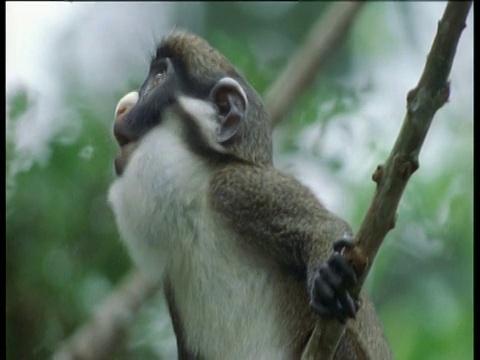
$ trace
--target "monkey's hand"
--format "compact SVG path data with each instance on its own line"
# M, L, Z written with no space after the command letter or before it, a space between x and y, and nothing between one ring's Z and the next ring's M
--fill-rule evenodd
M321 316L328 319L335 318L341 323L345 323L348 317L354 318L359 308L358 299L352 297L350 292L357 283L357 277L355 272L351 265L343 254L343 249L353 247L353 242L351 238L342 238L335 241L333 246L334 252L327 261L320 265L313 277L311 284L310 295L310 306Z

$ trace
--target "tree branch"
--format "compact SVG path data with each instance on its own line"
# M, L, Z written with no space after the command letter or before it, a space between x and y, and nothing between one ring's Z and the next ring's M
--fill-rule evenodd
M54 360L106 359L115 351L119 343L126 337L126 331L132 323L141 305L153 296L159 288L159 284L155 284L148 281L141 275L139 271L132 271L124 278L115 290L96 311L91 321L85 324L75 332L75 334L62 344L53 356Z
M326 13L317 20L304 43L291 58L289 62L275 82L268 90L265 96L265 105L270 114L272 127L277 125L283 117L314 80L332 54L345 40L349 29L361 7L364 3L362 0L355 2L340 2L332 4Z
M407 110L401 130L385 165L379 166L373 175L373 179L377 184L377 189L366 215L356 236L356 245L351 251L346 251L346 255L360 275L360 280L355 292L358 294L373 263L376 254L386 235L395 225L397 208L403 192L410 177L419 167L418 157L425 138L436 111L442 107L448 100L449 94L449 84L448 79L459 39L465 24L472 2L449 2L441 19L422 75L416 87L407 94ZM302 360L319 359L331 359L335 351L345 326L336 321L328 321L322 328L316 327L302 356Z

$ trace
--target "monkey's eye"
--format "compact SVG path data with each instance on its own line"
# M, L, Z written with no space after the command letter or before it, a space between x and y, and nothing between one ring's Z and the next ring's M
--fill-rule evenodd
M167 70L167 64L164 62L162 62L153 80L153 86L157 86L163 82L166 76Z
M158 73L157 73L154 78L153 82L153 86L157 86L162 83L163 80L165 79L166 73L167 72L163 71Z

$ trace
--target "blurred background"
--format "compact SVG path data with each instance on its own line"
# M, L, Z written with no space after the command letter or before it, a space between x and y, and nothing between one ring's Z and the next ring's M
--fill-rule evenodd
M121 96L140 85L147 74L149 55L163 35L174 27L188 29L206 38L238 67L260 93L265 94L320 15L332 4L326 2L304 3L282 2L196 3L154 3L6 2L6 359L45 359L91 315L133 265L121 242L106 197L113 175L113 159L117 150L111 134L114 107ZM366 286L375 303L396 359L473 359L473 12L472 8L459 44L451 75L451 100L437 113L420 156L420 168L410 180L401 203L396 228L387 235ZM446 2L375 2L364 5L345 43L336 51L310 88L274 132L275 165L309 186L324 203L358 229L375 188L371 176L377 164L385 162L405 115L405 94L417 84ZM129 339L111 359L175 359L175 344L161 295L144 305L129 333Z

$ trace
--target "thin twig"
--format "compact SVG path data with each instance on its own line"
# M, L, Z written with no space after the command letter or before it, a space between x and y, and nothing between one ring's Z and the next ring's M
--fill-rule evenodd
M410 176L419 168L418 157L425 138L436 111L442 107L447 101L449 96L449 84L448 79L459 39L465 25L466 19L472 3L473 2L449 2L439 23L436 35L421 77L417 86L407 94L407 112L398 137L385 165L379 166L373 175L373 179L378 185L370 206L355 239L357 244L351 251L347 251L346 255L360 274L360 282L354 293L359 293L362 285L373 263L376 254L386 235L395 225L397 207ZM302 360L331 359L334 353L345 326L336 321L328 321L324 325L316 327L307 345Z
M76 331L74 335L64 342L53 356L53 360L61 360L106 359L114 352L119 343L125 338L127 330L133 322L140 307L144 303L154 295L160 286L148 281L141 275L139 271L131 271L121 282L115 290L96 311L92 319Z
M277 125L283 117L291 108L300 96L310 86L317 75L334 52L345 40L351 25L364 2L362 1L344 2L333 3L325 14L319 18L312 28L304 43L290 59L288 64L274 83L268 90L265 96L265 106L270 113L272 126Z

